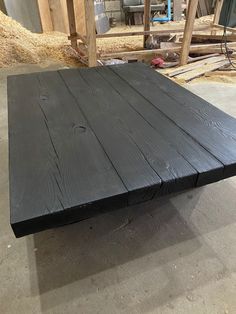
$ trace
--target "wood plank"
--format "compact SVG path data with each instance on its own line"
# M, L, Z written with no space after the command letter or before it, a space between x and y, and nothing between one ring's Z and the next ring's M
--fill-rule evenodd
M202 110L203 105L207 107L208 103L194 95L194 96L183 88L157 72L153 71L143 64L139 63L135 65L131 64L127 64L126 76L122 72L122 66L117 65L113 67L115 71L134 88L138 91L142 91L143 96L188 134L225 166L224 175L226 177L231 174L236 174L236 145L235 120L222 112L218 116L219 110L215 110L215 115L208 115L208 112L214 111L210 105L207 110ZM228 121L230 126L234 120L234 127L232 131L225 121ZM198 106L199 102L202 102L202 106ZM196 107L194 109L193 110L193 103ZM193 101L198 98L198 102ZM159 95L157 102L157 94Z
M160 83L160 87L164 89L165 91L170 90L170 95L180 102L194 115L204 118L205 123L209 123L210 124L217 129L220 129L222 133L228 135L226 136L231 137L236 140L236 129L235 118L227 114L210 103L205 101L200 97L192 93L186 89L184 89L184 94L180 95L179 86L181 89L184 88L173 83L169 78L165 78L161 81L158 77L158 81L162 83ZM191 97L192 101L188 102L185 98L189 99ZM210 116L212 120L208 121Z
M63 9L60 0L48 0L49 4L50 12L53 26L53 30L56 31L66 33L68 32L68 29L65 27L69 25L68 24L66 25L64 17ZM73 3L73 0L68 0L69 2L72 1Z
M101 54L101 58L112 58L133 57L143 57L147 56L160 55L169 51L175 52L179 52L181 49L181 47L171 47L173 48L165 49L157 49L147 50L131 51L121 52L109 53ZM190 47L190 53L209 53L222 53L222 51L221 44L205 44L201 45L194 45ZM229 43L227 44L228 48L236 49L236 43Z
M196 57L189 57L188 62L188 64L195 63L195 62L203 60L209 58L218 56L221 54L216 53L214 54L204 55ZM177 71L177 70L182 67L180 67L178 62L176 62L176 67L174 64L174 67L167 68L162 70L163 69L158 69L157 71L163 74L168 75L168 74L174 72L172 71ZM186 64L185 66L187 66Z
M236 71L232 70L223 71L221 70L217 70L219 71L209 72L205 73L205 76L209 77L220 76L232 77L236 77Z
M224 55L219 55L221 56L218 56L207 58L203 60L197 61L193 63L181 66L175 69L173 69L168 72L168 76L171 77L177 76L180 74L193 70L197 68L199 71L199 68L203 69L204 66L210 64L225 60L226 59Z
M191 43L191 39L194 27L194 22L196 15L198 0L189 0L188 8L188 12L186 21L185 25L183 41L181 50L180 59L180 65L184 65L187 64L190 48Z
M210 71L213 71L222 67L230 64L229 60L227 59L211 64L206 64L202 67L200 68L195 68L190 71L180 74L176 77L180 80L184 80L186 82L188 82L195 78L199 77L206 73Z
M216 0L215 9L213 21L213 24L218 24L219 22L220 15L224 0Z
M77 100L78 104L85 115L90 126L95 133L109 158L122 179L129 193L129 204L138 202L142 199L151 199L156 192L160 189L162 181L158 175L146 160L142 152L123 126L120 120L111 116L109 111L103 108L104 104L96 94L97 87L90 86L82 76L88 69L85 72L80 70L60 71L60 73L63 78L68 89ZM100 82L96 81L96 86Z
M68 16L69 28L70 34L75 34L76 32L76 23L75 16L74 5L74 1L72 0L66 0L67 10ZM71 38L71 44L72 48L77 49L77 39L73 38Z
M151 11L151 0L144 0L144 31L150 31L150 27ZM143 47L146 48L146 40L148 39L148 35L144 35L143 40Z
M112 32L104 34L98 34L97 33L96 38L104 38L123 37L133 36L146 35L151 35L149 34L156 35L167 35L177 33L182 33L184 32L184 28L169 28L165 30L156 30L142 31L124 32ZM199 27L195 27L193 31L200 31L209 30L209 26L197 26Z
M192 93L186 89L176 84L171 80L166 77L161 76L161 79L158 75L156 78L160 88L167 93L173 98L184 106L188 111L194 115L192 116L197 116L208 124L217 129L220 129L221 132L231 138L236 139L236 126L235 119L231 116L220 110L213 105L207 102L198 96Z
M61 8L61 15L63 19L65 27L65 31L68 35L70 31L69 26L68 10L67 9L67 1L65 0L56 0L60 2L59 3Z
M219 130L224 134L233 139L236 140L236 127L235 118L227 114L208 102L184 88L176 84L171 80L166 77L162 76L157 76L156 79L160 87L163 91L167 93L173 98L184 106L188 111L194 115L192 116L197 116L201 119L207 124L211 125L215 128Z
M169 73L171 73L175 71L178 73L178 69L182 67L180 66L178 61L175 62L170 62L166 64L171 66L170 67L166 66L168 67L161 69L160 68L155 70L159 72L160 73L169 76ZM189 57L188 61L188 65L183 66L183 67L187 67L189 65L193 63L194 64L195 62L203 60L209 58L218 56L220 55L216 53L214 54L204 55L196 57Z
M224 26L223 25L213 24L212 23L212 27L215 28L224 30ZM226 27L226 29L227 31L232 33L236 33L236 28L228 27Z
M86 33L86 37L88 49L88 65L89 67L93 67L97 65L97 58L96 39L96 32L95 21L94 4L93 0L84 0L85 12Z
M182 130L176 126L176 124L157 109L139 93L135 90L126 82L121 79L117 71L112 67L99 67L97 70L102 76L111 86L114 89L121 95L124 100L149 123L165 141L169 143L180 155L184 157L193 168L198 172L197 185L202 185L217 181L222 178L223 170L223 164L217 161L214 157Z
M160 195L213 182L236 174L236 120L162 75L142 64L136 63L80 70L74 69L15 76L8 78L9 156L11 223L16 236L20 236L46 229L85 219L101 212L148 200Z
M82 36L86 36L86 30L85 13L85 5L84 0L75 0L74 5L75 5L75 9L76 25L77 30Z
M221 35L203 34L194 34L192 37L191 43L193 44L194 43L221 43L222 41L222 33ZM227 39L226 37L227 42L236 42L236 35L227 35ZM182 38L180 38L180 41L182 41Z
M52 20L51 17L49 5L48 0L37 0L39 11L41 21L42 29L43 32L49 32L53 30Z
M11 205L11 223L17 237L33 232L36 232L47 228L72 222L88 217L97 210L114 205L119 207L127 205L127 190L123 183L91 129L74 99L68 91L59 75L55 72L45 72L47 73L16 76L8 78L10 145L10 183Z
M142 182L141 178L138 173L139 169L127 154L126 150L130 150L133 145L134 156L141 154L148 164L161 179L162 182L160 194L163 194L195 186L197 173L182 156L153 129L125 100L99 73L99 71L89 71L87 69L79 71L82 78L78 79L78 71L68 71L61 72L67 83L69 88L73 94L78 100L80 105L90 122L92 128L98 137L109 157L113 162L119 174L121 175L123 182L127 182L126 187L134 189L130 184L130 180L125 177L129 175L127 166L133 164L136 170L134 174L136 176L131 178L131 182ZM119 130L123 138L130 142L126 149L122 143L122 148L117 140L113 129ZM90 105L86 102L81 100L81 90L87 89L85 96L85 101L92 92L96 104ZM117 156L117 151L122 151L123 156L121 165L120 161L121 156ZM104 127L104 122L109 120L109 126ZM124 165L123 158L125 158L127 165ZM106 141L108 136L109 142Z

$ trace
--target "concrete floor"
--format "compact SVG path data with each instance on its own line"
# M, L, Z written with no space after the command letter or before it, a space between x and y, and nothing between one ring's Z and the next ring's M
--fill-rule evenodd
M22 66L17 68L0 71L0 230L0 313L15 313L19 314L36 313L77 313L81 314L140 313L189 313L193 314L236 313L236 179L228 179L205 187L124 209L75 224L29 236L16 240L9 225L7 128L7 110L6 75L40 70L39 66ZM227 112L236 116L236 86L215 83L203 84L193 84L187 87L207 99Z

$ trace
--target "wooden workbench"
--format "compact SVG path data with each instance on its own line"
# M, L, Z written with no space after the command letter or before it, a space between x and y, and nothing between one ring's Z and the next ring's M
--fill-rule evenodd
M145 201L166 194L208 184L236 174L236 120L143 64L134 63L130 64L84 69L73 69L14 76L8 78L9 117L10 193L11 225L17 237L81 220L106 210L110 210Z

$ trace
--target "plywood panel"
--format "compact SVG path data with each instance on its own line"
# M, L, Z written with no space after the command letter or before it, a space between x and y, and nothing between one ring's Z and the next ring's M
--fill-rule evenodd
M37 0L38 4L38 7L41 20L42 31L44 32L48 32L53 31L53 27L50 10L49 4L48 0Z
M69 34L68 15L67 11L66 0L48 0L50 8L52 21L54 30L57 31L63 32ZM77 30L80 34L84 35L86 34L85 27L84 3L84 1L80 0L74 0L76 23Z

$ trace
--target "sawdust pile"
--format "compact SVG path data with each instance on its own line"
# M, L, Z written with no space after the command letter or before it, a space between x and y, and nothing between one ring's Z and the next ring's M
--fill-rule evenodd
M71 66L81 66L75 51L71 47L66 34L55 32L40 34L33 33L26 29L20 24L0 11L0 67L12 66L12 65L20 63L42 63L51 60L57 62L62 62L66 65Z

